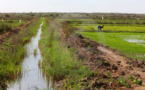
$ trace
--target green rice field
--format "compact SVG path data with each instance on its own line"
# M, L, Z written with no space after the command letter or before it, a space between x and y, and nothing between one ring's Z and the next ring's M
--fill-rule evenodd
M106 46L108 46L113 49L115 49L121 51L121 53L125 55L130 58L137 59L145 60L145 34L143 33L113 33L97 32L80 32L82 35L89 38Z

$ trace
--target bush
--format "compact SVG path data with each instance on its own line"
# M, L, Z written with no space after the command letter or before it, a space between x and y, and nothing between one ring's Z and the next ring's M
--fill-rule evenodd
M129 80L132 80L133 82L134 78L133 76L129 76Z
M135 84L142 85L143 81L141 79L137 79L132 82Z
M119 80L118 81L119 85L123 86L127 86L125 87L129 88L131 87L131 84L127 83L127 81L125 77L121 77L117 79Z
M12 29L12 27L8 24L0 24L0 34L4 33Z
M122 78L118 78L118 83L122 86L124 86L127 82L127 81L124 77Z
M70 23L70 21L65 21L63 22L62 23L62 30L65 35L61 37L66 38L67 37L77 29L73 27Z
M88 26L87 29L87 30L91 31L95 31L95 30L92 26Z

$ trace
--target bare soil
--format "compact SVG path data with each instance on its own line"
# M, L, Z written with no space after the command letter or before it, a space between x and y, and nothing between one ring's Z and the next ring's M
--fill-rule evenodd
M69 36L66 40L65 38L65 43L66 45L70 45L69 49L72 48L75 50L79 50L77 52L73 52L77 55L78 59L83 60L85 59L84 64L85 65L89 67L92 70L98 73L98 75L97 76L87 77L82 80L82 87L83 85L88 86L81 89L83 90L92 90L96 87L103 89L107 90L106 89L129 90L133 90L131 89L138 90L145 90L145 69L145 61L135 60L130 59L122 55L119 55L117 50L113 50L108 47L102 45L96 42L84 37L80 35L75 37L74 35L70 37ZM118 80L119 77L125 77L127 81L127 83L131 84L131 87L129 88L119 84L117 80ZM140 79L143 81L142 85L137 85L132 82L134 81L129 80L129 76L133 76L135 80L136 79ZM110 73L110 75L107 74ZM86 82L87 84L87 85L85 84Z

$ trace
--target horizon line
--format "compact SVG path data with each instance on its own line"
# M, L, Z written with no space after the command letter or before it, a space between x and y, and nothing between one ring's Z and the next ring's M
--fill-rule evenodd
M89 14L94 13L99 13L106 14L104 13L111 14L145 14L145 13L134 13L120 12L62 12L58 11L54 12L37 12L29 11L31 12L25 11L27 12L0 12L0 14L5 13L91 13Z

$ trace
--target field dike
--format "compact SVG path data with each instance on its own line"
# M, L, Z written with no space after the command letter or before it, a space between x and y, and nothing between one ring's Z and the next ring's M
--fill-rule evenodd
M43 57L42 66L47 75L47 77L50 77L51 75L53 83L55 83L54 89L61 90L67 89L71 89L78 90L82 88L81 83L81 79L86 78L84 77L89 76L96 75L96 73L92 72L90 69L83 65L81 60L78 60L76 56L71 52L67 49L67 47L63 44L61 34L59 27L61 27L60 23L55 21L49 21L49 19L46 19L46 22L44 22L44 25L42 29L43 33L42 32L42 37L39 44L42 54Z
M117 54L118 52L117 50L113 50L108 47L102 45L96 42L82 36L81 34L77 33L70 37L66 38L66 45L69 45L69 50L70 50L77 55L78 59L85 60L83 63L85 65L89 67L92 71L97 72L97 76L95 77L87 77L83 79L82 84L87 86L82 90L88 90L97 88L106 90L107 89L116 89L120 90L121 89L130 90L134 89L136 90L145 89L145 75L144 77L145 72L144 67L145 69L145 61L131 60L123 56L121 56ZM87 85L84 83L88 83Z
M10 30L7 32L1 35L0 36L0 45L4 42L6 38L10 37L11 35L15 33L16 34L21 30L26 27L27 27L36 20L31 20L33 21L29 21L29 22L24 24L17 28L15 28L11 30Z

